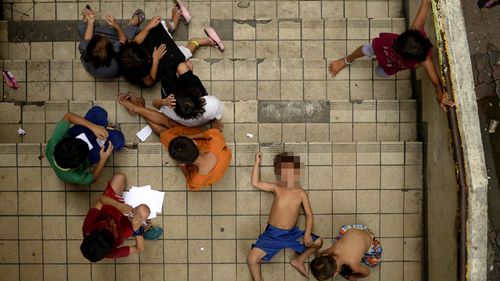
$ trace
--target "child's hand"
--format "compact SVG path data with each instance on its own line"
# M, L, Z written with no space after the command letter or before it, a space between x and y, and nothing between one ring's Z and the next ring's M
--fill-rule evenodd
M257 152L255 155L255 160L256 164L260 164L262 158L262 154L261 152Z
M165 44L161 44L157 49L155 46L153 53L153 61L154 61L158 62L166 53L167 52Z
M95 125L92 129L92 132L99 138L103 140L106 140L108 138L109 134L107 130L107 129L102 126Z
M109 14L107 14L105 18L106 22L111 26L114 27L118 26L118 22L117 24L115 17Z
M443 93L441 90L437 90L436 93L436 98L439 104L443 111L447 112L447 107L453 107L455 106L453 102L449 99L449 97L447 93Z
M133 207L127 204L120 204L118 210L119 208L119 210L122 214L126 214L131 213L133 208L131 208Z
M305 247L311 247L313 243L312 236L309 234L305 234L303 238L303 243Z
M100 152L99 154L101 159L108 159L112 153L113 151L113 144L109 141L108 140L109 145L107 149L105 151L104 149L105 145L104 145L100 148Z
M161 16L156 16L152 18L145 27L145 29L149 30L155 27L160 23L162 19Z
M175 109L176 104L176 100L174 95L172 94L170 94L165 100L164 98L165 104L166 105L171 108L174 109Z
M92 10L88 11L85 15L85 19L86 18L88 23L93 24L94 24L96 19L96 15L94 11Z

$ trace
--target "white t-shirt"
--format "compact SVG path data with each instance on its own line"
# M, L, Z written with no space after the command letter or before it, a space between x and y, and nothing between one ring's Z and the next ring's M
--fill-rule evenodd
M193 119L184 119L177 115L173 109L165 105L160 107L160 111L172 120L181 124L188 127L198 127L203 125L215 119L221 120L224 108L224 104L215 96L208 95L203 97L206 103L204 107L205 111L199 118Z

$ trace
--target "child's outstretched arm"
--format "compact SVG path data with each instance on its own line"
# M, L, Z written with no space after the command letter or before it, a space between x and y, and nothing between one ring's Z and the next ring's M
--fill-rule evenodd
M269 192L273 192L274 190L274 185L270 183L261 181L260 178L260 164L262 156L261 152L257 152L255 156L255 164L253 170L252 176L251 183L257 189Z
M119 39L119 40L123 45L127 40L127 39L126 35L120 26L116 21L115 17L111 15L107 14L105 18L106 22L117 31Z
M453 107L454 103L450 100L447 93L443 92L441 83L437 73L433 62L432 57L427 57L426 62L425 60L422 64L429 78L434 86L436 90L436 98L440 107L445 111L447 111L447 106Z
M416 16L410 28L411 29L419 30L424 29L425 22L426 20L430 5L430 0L421 0L421 4Z
M155 27L160 23L162 19L161 16L154 16L143 29L136 35L132 41L133 41L141 45L149 33L150 30Z
M308 247L312 246L313 243L312 238L313 221L314 221L312 210L308 196L308 194L304 191L302 194L302 204L305 212L306 218L306 227L303 241L305 246Z
M87 12L88 13L84 16L87 20L87 26L86 30L84 34L84 40L91 40L93 36L94 25L96 17L95 12L91 10Z

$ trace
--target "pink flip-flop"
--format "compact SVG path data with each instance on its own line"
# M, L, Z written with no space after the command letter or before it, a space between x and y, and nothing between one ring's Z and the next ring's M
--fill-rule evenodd
M181 14L184 19L186 23L186 24L190 22L191 18L190 12L189 12L187 8L180 0L176 0L175 2L179 9L181 13Z
M224 51L224 46L221 39L220 38L216 31L211 27L208 27L204 29L204 30L209 39L211 44L215 47L217 47L220 51Z

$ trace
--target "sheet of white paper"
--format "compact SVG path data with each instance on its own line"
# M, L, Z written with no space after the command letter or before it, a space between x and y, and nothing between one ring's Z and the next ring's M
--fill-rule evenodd
M107 141L99 138L96 138L96 141L100 147L104 147L103 146L106 142Z
M151 213L148 219L155 218L157 213L161 213L162 211L164 196L165 193L160 191L152 190L150 185L141 187L137 187L133 186L130 190L123 193L125 203L135 207L141 204L145 204L151 209Z
M151 127L148 125L143 128L136 134L139 139L143 142L151 135L152 131Z
M89 151L90 150L94 147L92 145L84 133L79 134L81 135L76 136L76 138L80 139L86 142L88 146Z

